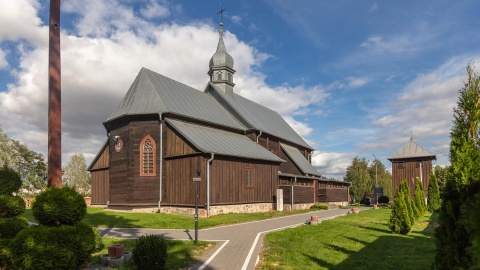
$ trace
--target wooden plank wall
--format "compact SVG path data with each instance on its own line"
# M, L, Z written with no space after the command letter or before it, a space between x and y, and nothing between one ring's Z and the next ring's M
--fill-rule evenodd
M98 158L95 163L90 170L92 171L109 168L110 155L108 145L104 148L102 152Z
M301 171L295 164L286 154L280 146L280 148L278 154L279 157L287 162L282 163L280 166L280 170L283 174L284 173L299 175L303 175L303 173Z
M107 169L103 170L99 170L91 172L92 182L92 199L91 204L94 205L103 205L107 204L109 197L109 171L110 170Z
M293 190L294 196L293 194L294 200L294 204L307 203L314 203L314 201L315 191L313 186L294 186L294 192Z
M278 178L278 165L265 162L265 163L258 161L241 160L237 158L221 157L215 157L211 165L211 205L220 204L246 203L269 202L274 202ZM245 167L254 169L254 188L245 187Z
M163 184L165 191L163 195L163 204L166 205L189 206L195 206L195 184L192 179L197 176L196 171L197 167L201 169L201 176L200 174L201 181L199 184L199 205L204 206L206 202L206 177L206 159L201 156L196 156L192 157L189 157L165 160L166 167L165 171L166 179Z
M319 189L318 190L318 197L317 201L325 203L332 202L344 201L348 201L348 198L347 189L331 188L321 188Z
M129 171L128 168L129 143L130 145L129 137L129 133L128 126L126 125L110 132L110 138L117 136L122 139L124 146L121 152L116 152L114 148L115 142L112 140L110 140L109 148L110 158L110 174L109 178L110 182L109 187L109 200L110 204L117 205L126 205L130 200L130 196L131 186L128 180Z
M392 163L392 190L393 194L396 194L398 188L403 180L407 180L410 190L410 196L414 197L415 181L416 177L420 178L420 167L417 167L417 161L422 161L422 169L423 185L424 193L427 198L428 194L428 187L430 174L432 170L432 160L424 158L417 158L413 159L397 160ZM402 170L400 167L400 163L396 161L403 161L404 167Z
M166 130L166 134L165 141L164 145L166 149L166 156L174 156L192 154L198 152L194 150L192 146L181 138L177 132L170 127L169 126Z

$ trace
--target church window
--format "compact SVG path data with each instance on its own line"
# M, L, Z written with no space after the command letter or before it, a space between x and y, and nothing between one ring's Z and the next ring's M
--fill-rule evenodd
M404 162L398 162L398 169L404 169L405 167L405 166Z
M245 187L248 188L253 188L254 186L254 182L255 172L253 168L245 168Z
M140 176L155 176L156 174L156 154L155 156L156 151L156 147L155 142L152 137L151 137L147 135L141 142L140 147Z
M231 82L233 81L232 74L229 73L227 74L228 82L232 83Z
M218 73L217 74L217 80L222 80L222 73L220 72Z

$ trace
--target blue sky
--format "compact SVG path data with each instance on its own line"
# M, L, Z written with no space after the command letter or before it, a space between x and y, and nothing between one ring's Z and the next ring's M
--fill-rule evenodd
M449 134L458 91L464 84L467 62L480 60L480 42L478 13L480 1L337 1L223 0L226 48L235 60L235 92L279 112L293 128L315 148L313 163L322 174L342 179L352 158L358 155L372 161L374 153L388 168L391 164L386 158L407 143L412 133L416 142L437 156L436 165L448 164ZM142 66L202 90L207 82L208 60L214 53L218 39L219 1L179 1L157 0L121 1L110 0L62 1L62 83L63 157L65 162L73 153L82 152L90 162L106 138L106 133L101 123L113 112ZM24 0L0 0L3 8L0 12L0 126L11 136L37 151L46 154L47 101L48 1Z

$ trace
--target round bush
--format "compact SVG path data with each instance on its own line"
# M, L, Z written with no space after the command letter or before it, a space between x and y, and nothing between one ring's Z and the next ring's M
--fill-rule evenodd
M95 236L92 228L85 224L80 222L73 226L61 226L57 227L37 226L32 226L21 231L10 243L6 249L6 253L12 260L13 265L18 268L27 270L30 269L80 269L90 257L95 248Z
M0 221L0 239L12 239L22 230L27 227L28 227L28 222L26 218L22 217L12 217L10 218L1 218Z
M133 250L133 260L138 269L162 270L166 269L167 251L167 247L165 239L163 237L155 235L148 235L142 236L136 240L134 249Z
M5 166L0 170L0 195L10 195L15 192L17 192L20 188L22 184L22 181L20 175L12 169Z
M371 199L369 197L365 197L360 201L360 205L361 204L368 206L371 204Z
M0 217L3 218L8 218L17 216L21 214L25 211L25 204L24 200L20 197L18 196L4 195L0 195Z
M69 225L73 225L82 220L86 213L86 205L83 197L72 188L66 187L61 189L54 187L52 187L47 189L36 197L35 201L32 206L32 211L35 218L41 225L52 226Z
M378 199L378 203L387 204L389 203L389 198L386 196L380 196Z

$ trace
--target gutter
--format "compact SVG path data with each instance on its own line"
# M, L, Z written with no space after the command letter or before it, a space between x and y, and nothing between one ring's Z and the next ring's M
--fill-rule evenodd
M159 214L161 210L162 196L162 192L163 168L163 128L162 115L160 112L159 116L160 128L160 155L159 153L160 158L159 165L160 163L159 176L159 194L158 209Z
M211 154L211 158L207 161L206 167L207 165L207 174L206 178L207 178L206 188L206 192L207 210L207 217L211 216L210 215L210 162L212 162L214 158L215 153L209 153Z

